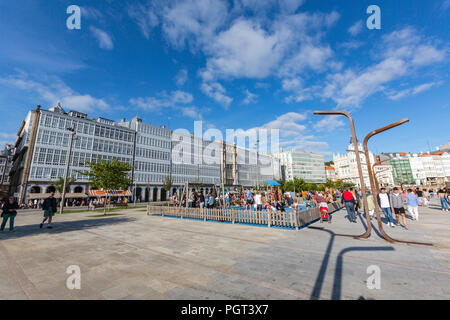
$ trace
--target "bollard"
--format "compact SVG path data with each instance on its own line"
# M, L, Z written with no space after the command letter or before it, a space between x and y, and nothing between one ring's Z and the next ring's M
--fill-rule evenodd
M271 211L268 211L268 226L270 229L271 225L271 213L272 215Z

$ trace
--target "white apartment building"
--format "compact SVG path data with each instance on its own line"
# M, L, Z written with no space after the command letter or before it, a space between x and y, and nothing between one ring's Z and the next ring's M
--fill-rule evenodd
M397 176L402 176L403 184L407 179L408 171L412 177L412 181L415 185L430 186L434 186L443 185L450 180L450 153L439 151L440 152L415 154L411 153L398 153L386 154L382 155L387 159L392 158L391 164L394 163L393 170L403 172L397 172ZM401 167L396 164L400 161L404 161L403 165ZM398 180L396 184L400 184Z
M374 174L376 177L380 186L385 187L391 187L395 185L394 181L393 170L392 166L388 164L379 164L381 165L377 165L373 166L374 170Z
M324 155L306 152L290 151L283 151L273 156L280 159L280 164L282 168L282 176L284 180L293 180L294 177L303 179L305 182L312 183L326 183L326 175L324 163Z
M343 154L333 154L333 160L336 171L337 178L360 187L360 180L358 168L356 160L356 155L354 151L350 151ZM365 155L364 153L360 153L360 157L365 185L368 187L370 186L370 181L368 173ZM372 166L375 162L375 158L373 154L369 150L369 159ZM353 144L348 145L348 150L354 150ZM360 143L358 146L359 151L363 151L363 147Z
M63 177L65 171L70 133L67 128L74 128L76 133L71 154L69 176L77 180L70 188L70 193L82 195L90 188L88 178L77 171L87 171L86 161L94 161L100 158L108 160L116 159L134 165L134 169L129 173L133 180L132 188L136 197L142 201L166 200L167 196L163 186L166 179L171 177L173 188L170 193L181 192L185 182L212 185L221 183L221 167L225 168L223 177L225 185L253 186L260 182L279 178L279 162L267 155L261 155L244 148L236 148L218 141L205 141L200 137L184 134L178 134L166 128L143 123L137 116L130 121L123 119L118 123L104 118L90 119L87 114L75 111L66 112L59 104L47 110L38 109L29 111L19 130L11 173L11 190L22 202L27 201L28 195L44 194L55 190L54 183L59 177ZM258 159L258 166L255 162L244 162L251 158ZM204 151L212 146L213 153ZM221 160L222 153L227 155ZM235 156L233 150L238 149Z
M24 199L28 193L46 193L55 191L53 184L59 177L63 177L65 171L69 141L71 132L66 128L75 128L76 138L73 142L69 173L69 176L76 179L76 183L71 186L70 193L82 193L87 191L88 183L87 177L76 171L87 170L86 161L95 161L100 158L108 160L115 158L121 161L131 164L133 163L133 155L135 132L126 128L117 126L114 121L102 118L88 119L86 114L74 111L66 112L58 105L48 110L30 111L20 129L16 143L16 153L13 159L13 165L11 169L11 184L14 192L20 199ZM32 152L27 151L32 148ZM36 118L38 121L35 125Z

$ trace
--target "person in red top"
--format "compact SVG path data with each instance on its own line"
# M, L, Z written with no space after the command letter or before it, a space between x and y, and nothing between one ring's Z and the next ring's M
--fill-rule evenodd
M355 211L356 201L351 189L349 190L345 190L345 191L342 196L341 201L345 206L347 211L350 222L357 223L356 218Z

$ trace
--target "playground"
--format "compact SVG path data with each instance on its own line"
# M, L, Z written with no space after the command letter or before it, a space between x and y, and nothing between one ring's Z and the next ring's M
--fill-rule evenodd
M268 209L257 210L252 207L248 209L241 206L234 206L222 208L190 208L180 207L158 206L147 205L147 215L179 218L182 219L189 219L237 224L244 224L271 227L294 229L300 229L305 227L320 220L321 213L318 207L295 209L288 207L284 208L283 211L275 211ZM339 202L328 203L328 211L331 215L335 212L339 210L342 206Z

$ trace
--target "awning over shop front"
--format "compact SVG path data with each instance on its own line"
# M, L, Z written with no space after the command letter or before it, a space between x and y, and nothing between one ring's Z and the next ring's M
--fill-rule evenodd
M104 197L109 196L107 197L116 196L130 196L132 195L130 190L89 190L88 192L90 197Z

